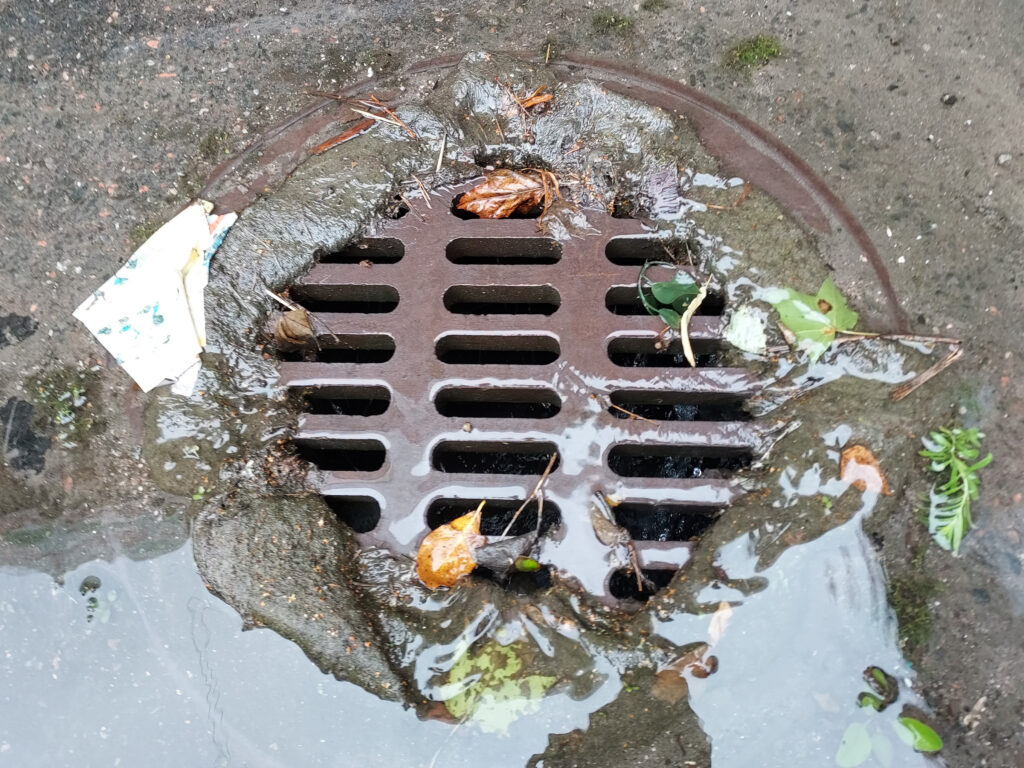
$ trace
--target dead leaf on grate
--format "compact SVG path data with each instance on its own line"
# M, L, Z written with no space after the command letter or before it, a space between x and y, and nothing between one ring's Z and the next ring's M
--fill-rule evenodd
M550 171L517 171L506 169L498 169L486 175L485 180L464 193L459 200L457 207L475 214L481 218L496 219L509 217L516 213L529 213L541 205L546 209L554 196L559 196L557 178Z
M484 502L481 502L477 509L433 530L424 538L417 553L417 575L428 588L433 589L442 586L451 587L463 576L473 571L476 566L475 550L485 544L488 539L480 534L480 524Z
M842 480L849 483L860 492L869 491L887 496L893 494L877 459L869 449L860 445L852 445L842 451L840 463L840 476Z
M307 310L300 307L284 312L275 325L274 336L279 345L286 347L318 347L317 334L312 330L311 318Z

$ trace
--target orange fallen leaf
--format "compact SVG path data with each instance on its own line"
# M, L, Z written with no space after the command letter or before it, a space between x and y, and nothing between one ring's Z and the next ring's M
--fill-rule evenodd
M840 478L862 492L869 491L886 495L893 495L891 490L876 458L868 448L860 445L852 445L842 451L840 463Z
M442 586L451 587L463 576L471 572L476 566L474 551L486 542L486 538L480 534L480 523L484 502L481 502L477 509L433 530L424 538L417 553L417 575L428 588L433 589Z
M543 103L553 100L554 94L549 92L544 94L547 85L542 85L530 95L523 97L516 96L515 99L524 110Z
M486 175L485 180L462 195L456 207L489 219L507 218L516 213L528 213L542 204L546 207L552 194L558 195L558 184L553 174L546 171L527 171L523 172L506 169L498 169Z

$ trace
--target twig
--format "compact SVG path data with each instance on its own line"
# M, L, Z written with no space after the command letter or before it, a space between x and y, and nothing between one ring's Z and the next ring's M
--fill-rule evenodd
M265 286L264 285L263 291L269 296L277 301L290 310L304 309L299 305L278 295Z
M417 176L413 173L412 177L416 182L423 196L424 201L429 209L433 209L429 199L429 194L427 190L423 184Z
M958 343L949 353L932 366L921 373L912 380L901 385L893 390L890 395L892 401L899 402L921 386L929 381L962 356L964 347Z
M503 531L502 536L507 536L512 527L529 502L537 497L551 472L557 459L558 455L557 451L553 453L546 468L534 488L521 505L514 513L512 518Z
M501 127L500 122L497 116L494 117L495 121L497 132L503 143L507 142L506 141L505 136Z
M347 141L363 133L373 127L375 121L367 119L358 123L348 130L338 135L327 140L313 148L310 152L311 155L317 155L331 148Z
M445 132L442 137L442 141L437 161L435 170L435 174L439 173L441 169L447 142L447 136Z
M625 414L631 418L641 420L659 426L658 422L635 413L613 403L609 403L609 407Z
M419 139L418 135L392 110L386 106L372 93L370 102L362 101L361 103L378 108L385 112L395 123L401 127L414 139Z
M549 61L551 52L551 43L548 43L546 49L545 61L545 65L547 65Z
M416 211L412 204L409 200L403 193L399 192L399 197L411 211L415 212L417 216L419 216L422 221L426 222L428 220L418 211Z
M350 107L351 110L369 119L399 127L402 125L397 121L385 115L380 115L365 111L354 107Z
M626 544L630 559L637 583L638 591L642 593L645 587L645 582L648 581L643 575L640 568L634 541L630 535Z
M734 202L733 207L739 207L749 196L752 190L752 185L749 181L745 181L743 185L743 189L741 194L738 199Z
M691 343L688 332L688 326L691 319L696 311L707 296L707 290L711 280L711 276L709 276L699 290L697 294L694 298L688 305L681 318L680 325L680 334L684 355L691 367L696 367L696 363Z

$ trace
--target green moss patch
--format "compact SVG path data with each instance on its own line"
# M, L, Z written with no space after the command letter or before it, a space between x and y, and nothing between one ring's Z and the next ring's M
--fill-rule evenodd
M773 36L761 34L738 43L729 50L725 57L725 63L728 67L739 70L749 70L761 67L783 54L783 50L777 38Z
M592 23L594 28L597 32L605 34L610 33L626 33L630 31L634 24L633 19L629 16L610 9L604 9L599 11L593 16Z

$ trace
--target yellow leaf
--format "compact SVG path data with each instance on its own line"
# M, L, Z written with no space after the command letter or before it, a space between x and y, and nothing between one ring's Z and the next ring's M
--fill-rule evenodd
M474 553L476 549L486 543L486 538L480 534L480 524L484 502L481 502L477 509L431 531L424 539L419 548L417 555L417 575L428 588L435 589L441 586L452 587L458 579L472 571L476 565Z

